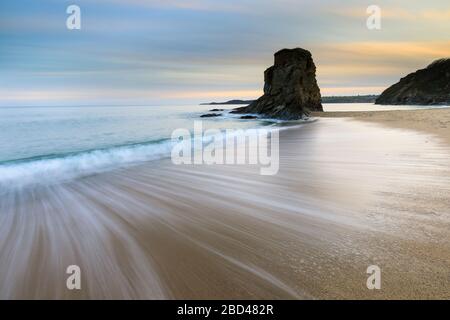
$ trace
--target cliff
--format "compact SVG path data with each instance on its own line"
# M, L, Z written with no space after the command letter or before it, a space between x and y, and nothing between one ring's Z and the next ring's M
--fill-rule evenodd
M411 105L427 105L450 104L450 59L441 59L434 62L424 69L419 70L404 77L397 83L386 89L376 101L376 104L389 105L396 105L400 104Z

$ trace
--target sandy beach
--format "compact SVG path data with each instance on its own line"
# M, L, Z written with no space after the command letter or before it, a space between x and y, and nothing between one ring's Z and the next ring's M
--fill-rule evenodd
M375 111L340 112L316 112L311 115L315 117L332 118L351 118L363 121L373 122L394 128L401 128L414 130L418 130L438 136L447 143L450 144L450 108L435 109L411 110Z
M358 120L324 118L281 133L280 172L275 176L261 176L257 166L175 166L168 160L155 161L54 185L30 187L0 195L0 298L133 299L412 299L450 298L449 274L450 262L450 169L449 165L450 147L431 134L393 128L399 123L410 129L414 118L426 113L418 128L430 128L430 133L447 131L433 127L435 123L448 124L449 110L363 113L357 115ZM82 273L82 291L66 290L66 267L72 264L80 265ZM366 269L371 265L380 266L382 273L382 289L373 291L366 288ZM430 114L443 115L435 119ZM387 122L389 127L379 126Z

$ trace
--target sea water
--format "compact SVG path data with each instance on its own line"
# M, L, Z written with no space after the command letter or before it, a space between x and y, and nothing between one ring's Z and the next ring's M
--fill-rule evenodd
M13 185L26 185L30 183L52 181L56 178L68 179L88 174L107 170L121 166L169 157L172 146L171 135L176 128L193 128L194 121L203 120L203 129L245 129L278 125L278 121L262 120L242 120L239 115L228 114L230 110L237 106L205 106L192 105L188 106L100 106L56 107L0 107L0 188L4 189ZM416 108L408 106L382 107L371 104L330 104L323 107L327 111L356 111ZM199 118L211 108L226 108L221 117L211 118Z
M25 184L50 180L56 177L69 178L135 163L169 157L172 145L171 134L177 128L193 129L195 121L202 120L204 130L212 128L223 129L245 129L275 124L269 121L241 120L239 115L232 115L225 111L223 116L215 118L199 118L202 114L207 113L212 106L101 106L79 107L0 107L0 187L12 184ZM228 110L236 106L225 106Z

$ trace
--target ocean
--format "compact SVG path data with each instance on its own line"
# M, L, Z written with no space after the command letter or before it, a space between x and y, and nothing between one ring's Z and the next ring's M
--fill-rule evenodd
M120 166L169 157L171 149L171 135L174 129L182 128L193 131L194 121L202 120L203 129L247 129L261 126L274 125L274 121L241 120L238 115L229 115L217 118L199 118L213 106L194 106L103 106L81 107L0 107L0 188L18 184L22 185L35 182L49 181L55 178L69 178L106 170Z
M205 106L192 105L188 106L106 106L72 107L0 107L0 189L7 189L13 186L22 186L32 183L40 183L63 179L69 179L132 164L169 157L172 145L171 134L176 128L186 128L192 132L194 121L202 120L204 129L246 129L279 125L280 121L264 120L242 120L239 115L230 115L226 110L220 118L199 118L213 108L231 109L237 106ZM360 111L423 108L415 106L378 106L371 104L325 104L325 111Z

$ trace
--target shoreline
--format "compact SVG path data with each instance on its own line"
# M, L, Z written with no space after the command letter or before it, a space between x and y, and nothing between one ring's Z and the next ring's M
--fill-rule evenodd
M0 299L38 298L87 299L430 299L449 299L450 293L447 284L450 247L447 241L450 228L449 208L450 172L447 163L450 151L433 142L425 143L429 136L370 126L344 119L325 119L280 132L280 172L275 176L261 176L256 166L175 166L167 159L89 176L65 183L14 192L0 197L0 210L3 214L0 235L4 250L0 251ZM65 291L66 266L80 265L83 277L82 291ZM379 265L383 273L383 290L374 292L366 288L366 268L371 265Z
M438 137L448 145L450 145L450 107L448 108L437 108L425 109L377 111L348 111L338 112L334 111L330 112L312 112L310 116L321 118L351 118L360 121L376 123L392 128L413 130L431 134Z

